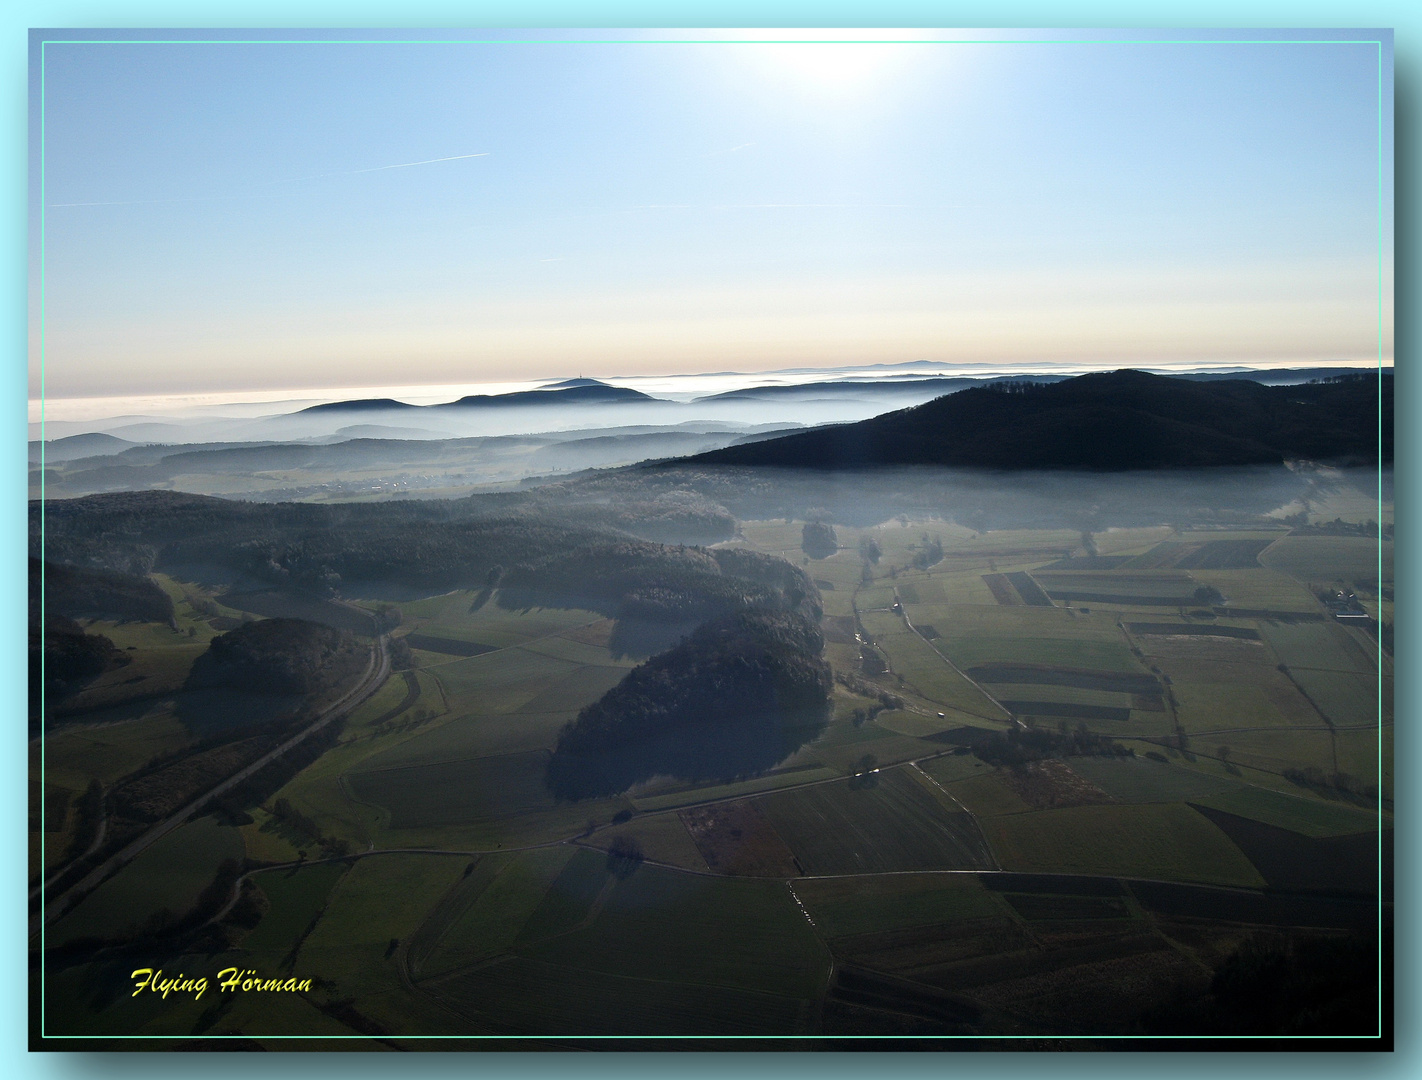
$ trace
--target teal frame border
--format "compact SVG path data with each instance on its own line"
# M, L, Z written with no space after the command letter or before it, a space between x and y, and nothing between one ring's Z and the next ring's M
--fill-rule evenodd
M38 41L40 61L39 192L39 317L41 521L39 546L44 553L45 297L45 147L44 110L46 48L51 45L495 45L564 44L574 45L775 44L811 41L815 38L525 38L325 38L303 39L267 38L174 38L45 38ZM835 44L996 45L1052 44L1071 45L1372 45L1376 49L1378 82L1378 375L1383 372L1383 40L1362 38L1195 38L924 38L839 40ZM583 1041L728 1041L742 1043L768 1041L905 1041L900 1035L749 1035L430 1035L400 1034L398 1039L499 1042L520 1038ZM1278 1036L1252 1035L1219 1036L1215 1035L1158 1036L1138 1035L1003 1035L994 1040L1040 1043L1045 1038L1078 1041L1217 1041L1271 1042ZM51 1035L44 1029L44 966L40 964L40 1037L82 1040L193 1041L192 1035ZM265 1039L373 1042L385 1037L369 1035L293 1035L248 1033L239 1035L208 1035L205 1040ZM40 738L41 795L40 830L45 828L45 740L42 728ZM1382 921L1382 809L1378 808L1379 929ZM1379 651L1378 769L1382 769L1382 665ZM917 1040L982 1042L984 1037L973 1035L919 1035ZM1377 1035L1353 1038L1383 1038L1381 932L1379 936L1379 1014ZM40 909L44 911L46 870L43 845L40 850ZM1302 1035L1293 1038L1337 1042L1337 1035ZM1382 518L1382 470L1380 465L1378 484L1379 522ZM40 955L45 951L45 925L41 920ZM1378 545L1379 581L1382 577L1382 539ZM1381 461L1381 429L1379 425L1378 454ZM41 590L41 621L46 610ZM46 706L41 688L41 713Z
M1381 206L1379 206L1379 240L1381 240L1382 231L1381 210ZM1381 329L1381 321L1382 317L1381 306L1381 296L1379 296L1379 329ZM1244 43L1238 39L1240 38L1226 38L1227 41L1231 41L1231 43ZM1166 38L1172 43L1183 43L1179 38ZM1129 43L1144 43L1146 42L1139 39L1141 38L1133 38ZM272 43L272 38L260 38L258 39L264 43ZM768 40L793 40L793 38L785 38L778 37L774 38L768 38ZM1379 70L1379 95L1381 95L1381 70ZM1381 273L1381 250L1379 250L1379 273ZM1193 17L1199 17L1200 11L1198 10L1193 10ZM492 38L496 41L508 41L510 38ZM134 38L127 38L124 43L134 43ZM133 1036L142 1039L151 1039L152 1036ZM647 23L646 18L637 18L642 23ZM1273 44L1277 44L1281 41L1271 40L1267 42ZM1381 111L1379 111L1379 128L1381 128ZM1381 498L1381 481L1379 481L1379 498ZM1357 43L1357 38L1351 38L1351 43ZM1360 21L1379 21L1377 20L1368 20L1368 17ZM233 43L229 39L222 42L225 43ZM1381 157L1381 145L1379 145L1379 157ZM705 40L705 38L694 38L694 40ZM1379 551L1379 562L1381 562L1381 551ZM1381 178L1379 178L1379 188L1381 188ZM1379 356L1379 366L1381 366L1381 356ZM1295 10L1295 14L1301 14L1296 9ZM650 22L652 23L656 23L656 18ZM93 38L88 38L87 42L95 39ZM973 41L981 41L980 37ZM273 1036L276 1037L291 1037L289 1036ZM1297 43L1303 44L1303 41L1297 41ZM1399 228L1401 228L1401 221L1399 221ZM1379 757L1381 757L1381 750L1379 750ZM722 11L722 17L724 17L724 11ZM707 21L702 18L701 22ZM328 43L328 41L323 41L323 43ZM1121 20L1125 22L1130 20ZM886 13L890 15L894 13ZM1354 13L1358 15L1362 13ZM846 20L838 20L842 22ZM1294 20L1298 22L1302 20ZM917 40L913 42L917 44ZM1379 46L1379 50L1381 50L1381 46ZM1381 195L1381 191L1379 191L1379 195ZM1379 353L1381 353L1381 349L1379 349Z

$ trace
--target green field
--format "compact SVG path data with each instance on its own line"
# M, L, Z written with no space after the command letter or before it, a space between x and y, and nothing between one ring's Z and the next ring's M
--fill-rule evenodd
M625 836L637 840L647 859L703 872L709 868L677 814L672 812L637 815L631 822L599 830L587 841L604 850L615 838Z
M453 699L475 699L484 711L509 711L529 701L551 682L578 670L578 665L571 662L536 654L515 647L480 656L448 661L439 665L435 669L441 682Z
M1285 769L1316 767L1327 773L1335 772L1334 753L1335 736L1325 729L1293 730L1236 731L1223 734L1204 736L1190 744L1201 753L1216 756L1219 744L1230 747L1230 761L1237 765L1281 774Z
M1176 662L1230 665L1234 667L1217 667L1210 669L1226 681L1235 681L1275 667L1277 659L1264 640L1187 632L1211 629L1254 629L1234 623L1227 626L1221 622L1204 626L1154 620L1148 623L1132 622L1131 638L1151 662L1159 662L1171 671ZM1180 632L1162 632L1167 626L1174 630L1178 626ZM1146 632L1142 627L1150 627L1152 632ZM1234 670L1247 667L1248 671Z
M1260 557L1264 565L1291 575L1303 582L1330 583L1334 581L1377 580L1379 576L1379 554L1382 560L1382 581L1393 581L1393 541L1351 536L1288 536L1279 540Z
M984 763L974 755L967 753L949 753L916 763L919 769L941 785L946 785L961 780L984 775L990 775L993 771L993 767Z
M1260 889L1265 879L1231 834L1277 884L1276 869L1247 830L1275 826L1321 842L1373 832L1380 737L1383 800L1391 798L1391 726L1377 731L1377 645L1330 620L1306 584L1362 576L1366 538L1283 535L1282 530L976 530L937 519L837 528L839 554L807 560L800 519L741 522L736 544L783 556L818 584L835 683L830 718L819 734L765 772L722 783L653 775L615 797L558 802L546 784L547 767L561 730L637 665L631 628L589 608L512 608L468 590L401 602L401 632L425 636L412 673L398 672L341 724L337 743L276 790L263 790L240 829L204 817L165 837L47 930L50 943L135 931L162 907L179 915L211 881L222 857L283 862L345 840L347 859L252 874L263 915L211 955L153 957L165 966L235 964L319 977L318 991L294 1004L244 999L210 1015L187 1004L145 1010L124 996L103 956L52 973L66 1021L88 1030L193 1033L511 1035L943 1033L962 1023L991 1033L1095 1032L1095 1016L1207 992L1211 973L1245 936L1208 915L1159 915L1113 877ZM107 785L202 735L179 688L212 635L209 590L162 578L178 607L179 632L146 624L99 624L134 660L86 689L83 718L122 721L51 731L46 738L50 811L64 809L64 830L38 836L33 785L31 850L47 840L51 857L74 839L73 801L93 777ZM968 752L964 726L1003 733L1017 726L994 698L1045 731L1087 729L1116 738L1137 756L1078 756L1001 769ZM1121 605L1076 599L1050 607L1000 603L983 577L1022 572L1051 592L1113 596ZM1150 602L1205 584L1241 615ZM871 675L854 634L862 627L891 668ZM867 535L883 549L866 585L858 544ZM1265 567L1202 570L1191 563L1235 566L1266 540ZM286 798L325 839L272 815ZM942 542L942 561L919 569L926 536ZM1138 568L1099 569L1098 554L1134 559ZM1383 656L1385 716L1391 719L1391 659ZM608 850L632 840L643 857L614 858Z
M458 717L367 758L366 769L382 769L466 759L479 755L498 755L536 750L551 750L562 727L574 718L575 713L529 714L521 712L501 715L470 715Z
M1140 671L1125 645L1112 641L1084 640L1063 636L1035 637L976 636L951 641L946 647L941 643L936 643L961 670L992 661L1012 661L1096 670L1106 670L1133 673Z
M549 755L541 752L435 763L352 773L348 779L357 798L386 808L390 813L390 827L394 829L438 827L479 823L551 808L555 804L543 781Z
M757 803L790 847L807 874L887 873L909 870L944 869L985 869L993 866L976 824L926 781L902 767L878 773L875 786L855 788L846 780L763 797Z
M537 607L526 611L501 608L496 599L475 610L471 609L476 593L461 591L401 606L406 624L412 626L412 631L492 646L499 649L523 644L602 621L603 615L577 608Z
M1214 825L1186 806L1175 804L1149 804L1130 806L1083 806L990 818L983 822L984 831L1004 869L1023 872L1096 874L1260 887L1264 881L1247 859Z
M949 795L978 819L1007 814L1020 814L1028 811L1032 808L1002 781L997 770L955 781L944 781ZM925 763L924 770L937 778L935 763Z
M638 979L517 958L509 959L439 984L431 990L454 1009L492 1034L563 1035L615 1035L628 1033L671 1035L745 1035L793 1033L807 1028L806 1001L728 988L654 979Z
M1333 738L1340 771L1362 780L1366 784L1378 784L1379 754L1379 736L1381 736L1383 756L1381 763L1383 770L1382 793L1387 799L1392 797L1391 771L1392 765L1391 755L1393 727L1390 723L1379 730L1374 725L1356 730L1337 732Z
M393 674L375 693L358 707L347 719L346 726L350 731L364 727L395 709L405 698L407 691L407 685L402 674Z
M891 710L881 713L875 717L874 724L882 728L913 738L920 738L934 734L959 721L970 721L978 718L970 714L955 713L953 718L942 718L898 710Z
M333 996L376 993L399 988L401 982L390 941L404 941L420 924L444 893L460 879L468 859L456 856L394 853L358 859L328 895L321 919L302 945L296 965L334 983Z
M1193 800L1240 788L1240 782L1138 757L1114 758L1097 758L1083 757L1070 760L1073 771L1095 784L1114 798L1125 803L1165 803Z
M646 812L678 808L699 803L794 787L837 778L841 775L840 771L818 766L812 766L731 783L700 786L679 786L660 795L655 787L647 794L634 794L629 797L638 810Z
M794 890L814 920L817 929L828 938L894 930L899 928L1002 915L998 894L982 889L975 874L887 874L841 878L812 879L794 882Z
M1340 836L1376 830L1381 820L1386 828L1391 826L1391 817L1340 802L1329 802L1302 794L1295 796L1253 787L1240 787L1192 798L1193 802L1313 837Z
M1187 731L1218 731L1220 740L1229 741L1233 728L1320 726L1323 722L1302 697L1276 672L1264 668L1256 685L1234 680L1214 682L1204 681L1200 672L1192 672L1192 679L1176 678L1172 686L1177 701L1180 724Z
M178 750L191 743L191 736L182 723L174 717L170 709L159 706L137 718L108 725L59 731L44 736L44 748L48 782L68 786L81 792L92 778L107 786L141 767L157 756Z
M864 625L887 656L893 672L904 677L921 696L944 707L972 715L995 720L1005 719L1004 713L967 679L953 669L935 649L918 634L908 630L897 616L878 613L866 613L861 617Z
M1182 571L1055 571L1039 570L1032 575L1039 585L1050 594L1099 594L1103 597L1107 596L1149 600L1165 597L1190 596L1199 585L1191 575ZM1092 598L1088 595L1075 603L1092 603Z
M565 864L523 926L515 942L515 947L531 945L572 932L585 924L592 915L594 904L613 879L607 856L600 851L579 850Z
M797 563L803 536L803 522L770 520L742 521L740 530L747 546L769 553L795 553Z
M1377 674L1354 673L1300 669L1293 669L1290 673L1311 702L1337 727L1377 727L1380 722L1392 722L1392 710L1389 706L1380 711ZM1386 683L1387 699L1391 697L1391 679Z
M919 581L911 574L901 575L899 580L909 582L918 598L913 600L908 594L906 587L901 586L901 596L916 624L925 620L920 617L919 608L924 605L941 604L967 604L990 605L997 603L991 591L983 581L981 574L977 568L966 570L944 570L935 567Z
M195 661L205 650L205 644L177 643L177 635L173 635L162 645L142 645L129 655L129 663L103 674L89 683L78 693L65 699L60 707L62 714L78 714L93 710L110 709L133 702L147 702L174 695L181 691ZM120 650L133 643L126 635L138 635L157 624L116 624L94 623L85 632L107 635ZM158 627L163 634L172 634L166 627Z
M821 990L828 973L828 958L785 884L694 875L644 865L614 884L589 926L540 943L516 948L521 956L617 975L747 989L795 997L813 997Z
M270 907L256 927L242 939L242 947L261 957L281 957L289 952L323 909L334 886L351 867L345 863L323 863L301 868L277 869L254 875L252 879L269 900Z
M943 637L933 644L962 670L993 661L1014 661L1135 674L1142 670L1129 651L1124 638L1112 619L1076 615L1064 609L1032 608L977 608L961 607L930 620ZM926 608L925 614L937 614Z
M1342 629L1330 621L1326 623L1311 623L1293 624L1274 622L1261 623L1261 632L1282 662L1291 668L1307 668L1349 672L1376 672L1376 664Z
M1153 526L1149 527L1113 527L1094 534L1093 538L1099 554L1106 556L1145 551L1171 536L1172 530L1164 526Z
M1335 474L1333 485L1320 485L1309 497L1309 522L1316 524L1340 520L1362 524L1371 521L1389 523L1393 522L1393 507L1389 501L1379 505L1378 482L1380 478L1375 470L1359 469Z
M1249 570L1239 569L1226 570L1192 569L1190 574L1202 584L1211 586L1224 596L1226 605L1240 609L1315 613L1320 610L1318 601L1301 583L1276 570L1258 568Z
M443 975L503 952L515 944L524 927L576 851L568 846L512 854L483 857L448 911L442 911L439 924L422 945L416 971L423 977Z
M241 860L243 852L240 835L236 829L218 824L213 817L203 817L177 828L153 844L96 889L48 929L46 939L50 946L87 937L111 938L139 931L149 919L166 912L181 917L191 908L204 888L212 882L220 863L226 859Z

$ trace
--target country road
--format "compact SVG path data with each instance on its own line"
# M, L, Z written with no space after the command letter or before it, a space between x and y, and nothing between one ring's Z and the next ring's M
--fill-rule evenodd
M314 722L257 760L249 764L151 828L96 868L57 898L47 897L41 912L31 917L30 938L43 926L53 922L69 910L113 872L180 825L211 800L225 793L328 724L361 704L376 692L389 676L390 666L387 635L382 634L375 642L367 668L359 683L343 697L325 709Z
M958 667L927 638L922 635L912 623L900 599L896 587L894 591L895 602L899 609L898 613L907 629L925 642L929 647L949 668L975 688L1002 711L1010 722L1018 723L1013 714L995 697ZM961 706L954 706L958 711L967 712L971 715L981 715L962 708ZM1001 722L1001 717L982 717Z

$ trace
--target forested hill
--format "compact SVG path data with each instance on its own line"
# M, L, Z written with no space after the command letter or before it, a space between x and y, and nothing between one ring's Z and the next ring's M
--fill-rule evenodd
M1296 459L1345 464L1377 463L1379 397L1383 416L1382 461L1392 461L1392 376L1367 373L1294 386L1267 386L1247 381L1201 382L1124 370L1086 375L1053 384L1007 384L961 391L921 405L866 420L708 452L682 461L700 464L772 466L807 469L842 469L897 465L931 465L1009 469L1072 469L1109 471L1274 464Z
M678 645L641 665L563 729L547 773L549 788L562 799L611 795L659 774L691 779L729 779L765 771L786 758L823 728L832 684L830 667L821 657L823 639L816 623L800 612L750 609L724 615L706 623Z
M193 666L188 686L218 686L265 693L305 695L329 688L357 675L368 661L369 649L359 646L351 636L326 626L291 618L271 618L245 624L213 639L207 650Z
M495 584L545 603L549 594L653 621L701 620L748 607L800 611L818 619L818 592L803 570L779 559L750 551L665 544L639 539L615 528L622 517L595 507L565 507L561 516L532 498L332 504L251 504L172 492L149 491L93 496L30 506L31 556L44 555L55 581L66 585L66 606L76 613L114 610L115 585L159 571L244 589L276 589L328 597L352 586L379 584L422 596L457 589L486 589ZM654 517L656 522L700 522L711 503L677 490L664 499L624 500L620 509ZM719 518L735 523L722 507Z

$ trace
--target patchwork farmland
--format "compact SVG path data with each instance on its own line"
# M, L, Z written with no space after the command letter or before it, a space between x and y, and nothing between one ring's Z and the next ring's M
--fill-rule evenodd
M330 746L247 809L215 807L136 859L46 930L65 958L53 973L51 1011L75 1032L255 1032L275 1047L284 1033L395 1039L405 1032L539 1041L588 1035L793 1035L1135 1031L1181 995L1206 993L1209 973L1254 932L1353 934L1391 886L1391 770L1376 767L1383 738L1390 747L1390 656L1336 621L1308 587L1336 544L1280 531L1221 537L1140 530L1107 554L1074 553L1061 531L972 532L913 522L839 531L840 553L805 562L824 599L823 644L836 679L825 725L770 769L696 778L654 774L615 794L571 801L554 796L545 779L565 728L660 646L638 647L619 621L568 596L511 606L469 589L403 602L393 640L407 647L405 669L351 713ZM48 739L50 852L73 851L92 824L79 804L89 783L120 789L157 763L205 752L183 680L200 648L167 642L204 616L193 608L176 631L115 623L162 693L141 700L97 682L80 705L87 723L58 728ZM81 979L115 980L104 960L84 954L119 920L137 934L193 911L227 857L242 870L206 939L210 963L320 973L323 988L297 1011L244 1001L222 1012L110 1010L102 996L65 993ZM799 527L749 520L728 548L781 554L798 546ZM942 560L924 567L922 536L937 535ZM877 537L879 563L844 557Z

